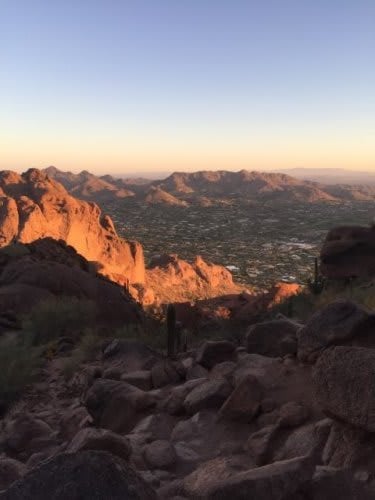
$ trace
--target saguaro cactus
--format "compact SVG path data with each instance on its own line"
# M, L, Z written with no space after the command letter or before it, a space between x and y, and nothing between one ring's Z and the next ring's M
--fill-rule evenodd
M319 273L319 267L318 258L314 258L314 278L313 280L309 280L309 287L312 292L317 295L321 293L323 291L325 283L324 284L324 279Z
M167 353L168 357L173 357L175 353L176 337L176 309L173 304L169 304L167 310L167 316L166 320L167 326Z

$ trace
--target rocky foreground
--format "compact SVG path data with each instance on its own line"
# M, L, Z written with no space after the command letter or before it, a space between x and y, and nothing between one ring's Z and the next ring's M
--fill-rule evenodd
M305 326L282 318L250 326L244 346L238 347L226 340L205 342L197 349L170 360L136 341L108 340L103 342L100 359L84 366L68 383L64 378L61 369L63 358L55 358L47 364L41 381L33 386L1 422L0 499L157 499L233 499L289 500L368 499L375 498L375 461L373 452L375 443L375 384L374 315L348 301L339 301L329 305L313 315Z

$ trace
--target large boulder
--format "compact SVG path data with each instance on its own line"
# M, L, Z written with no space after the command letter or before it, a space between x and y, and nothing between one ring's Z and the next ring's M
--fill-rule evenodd
M87 393L85 400L85 404L88 411L94 419L94 424L100 427L109 429L115 432L124 433L129 432L144 415L146 411L155 405L155 399L152 395L137 388L125 382L101 379L98 379L91 387Z
M281 357L290 354L296 354L297 350L297 332L301 327L301 325L286 319L278 319L256 324L251 326L248 331L246 337L246 349L248 353L255 353L272 357Z
M331 279L346 279L355 277L368 279L370 277L375 276L375 227L347 226L333 228L327 235L321 250L321 273Z
M251 421L257 414L259 410L263 394L263 391L256 377L249 375L241 381L237 387L233 391L221 408L219 414L223 418L231 420L237 420L245 422Z
M217 364L226 361L234 361L236 358L236 350L235 346L232 342L226 341L206 341L197 352L196 362L208 369L212 368Z
M312 362L316 360L322 350L332 345L340 345L344 344L357 335L361 335L362 331L371 317L365 309L350 301L346 300L338 300L315 312L305 326L298 331L298 356L300 360Z
M285 500L292 497L304 483L312 477L314 470L314 465L309 457L299 457L299 458L278 462L239 473L225 479L218 478L204 496L205 500L220 500L228 498L232 500L262 499L266 500Z
M338 346L327 349L319 358L313 370L313 380L315 388L316 398L322 407L328 414L352 425L370 432L375 432L375 350L357 347Z
M123 461L105 452L91 451L84 451L73 454L61 454L46 462L39 467L33 470L22 479L14 483L10 488L0 495L0 500L23 500L27 499L40 500L130 500L156 500L156 494L140 477L140 476Z

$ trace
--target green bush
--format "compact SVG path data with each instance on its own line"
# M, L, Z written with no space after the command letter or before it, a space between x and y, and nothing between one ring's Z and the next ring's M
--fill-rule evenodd
M39 348L32 347L29 343L25 342L23 338L18 336L6 336L0 340L0 399L2 403L6 407L18 397L28 385L34 381L42 362L41 351Z
M30 337L33 345L43 345L55 340L63 336L67 336L73 338L78 338L85 328L93 326L96 318L95 305L92 301L70 297L63 297L45 300L35 306L23 321L23 329Z

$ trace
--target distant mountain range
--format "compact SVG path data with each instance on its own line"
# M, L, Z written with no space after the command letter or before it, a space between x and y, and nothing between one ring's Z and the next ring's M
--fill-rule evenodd
M349 170L341 168L304 168L301 167L297 168L293 168L279 171L281 172L295 177L301 179L313 181L325 184L337 184L340 180L340 184L361 185L366 185L375 186L375 172L370 172Z
M273 173L242 170L238 172L226 171L202 171L190 173L176 172L161 180L116 178L109 175L97 176L86 171L76 174L69 172L63 172L54 167L48 167L45 171L49 176L64 185L71 194L79 198L99 203L109 201L129 198L152 205L157 204L161 205L182 206L196 205L207 206L214 204L233 203L237 201L260 202L272 201L277 202L313 202L371 201L375 200L375 183L353 185L342 183L322 183L290 176L285 173ZM296 173L300 176L302 168Z

